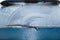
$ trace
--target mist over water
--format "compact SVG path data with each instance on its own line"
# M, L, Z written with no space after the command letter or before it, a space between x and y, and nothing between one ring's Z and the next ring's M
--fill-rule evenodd
M10 7L7 7L3 9L0 8L0 25L6 25L6 24L23 24L24 25L25 24L25 25L39 26L40 27L40 26L44 26L47 27L47 25L49 25L49 27L53 27L51 25L55 25L54 27L58 27L60 25L60 11L59 10L60 10L60 6L59 5L58 6L46 5L45 3L44 5L41 4L41 5L40 4L26 4L26 5L22 6L21 5L11 6ZM7 27L5 29L4 28L0 28L0 36L2 36L0 37L1 38L3 39L4 38L4 39L12 39L12 38L21 39L21 40L43 40L46 39L46 40L49 40L49 39L60 39L60 31L59 30L60 30L60 28L45 28L45 29L44 28L39 28L38 31L35 31L35 29L34 28L17 28L18 26L16 26L16 28L7 28ZM14 27L15 27L15 26Z

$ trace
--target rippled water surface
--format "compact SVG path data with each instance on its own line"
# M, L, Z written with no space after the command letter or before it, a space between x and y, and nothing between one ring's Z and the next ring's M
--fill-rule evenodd
M21 40L59 40L60 38L60 28L39 28L38 31L33 30L35 29L25 28L20 28L22 29L18 28L14 28L16 29L10 28L1 28L0 31L0 39L5 39L10 40L8 39Z

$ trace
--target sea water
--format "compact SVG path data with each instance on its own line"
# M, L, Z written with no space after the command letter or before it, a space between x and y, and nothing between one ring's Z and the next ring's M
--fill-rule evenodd
M60 6L53 6L53 5L51 6L51 5L46 5L46 4L43 4L43 5L42 4L26 4L26 5L20 6L19 4L18 6L10 6L10 7L6 7L2 9L2 8L0 8L0 25L7 25L7 24L26 24L27 25L39 26L40 27L42 26L43 27L44 26L45 28L38 28L38 31L35 31L35 29L34 28L18 28L18 27L14 28L12 27L12 28L9 28L6 26L6 28L2 28L3 26L0 26L1 28L0 28L0 38L1 40L60 40L60 28L58 27L60 25L60 11L59 11L60 10ZM47 24L49 27L47 28ZM50 25L53 25L53 26ZM52 27L50 28L50 27ZM54 25L55 25L55 26ZM54 27L53 27L54 26Z
M17 40L60 40L60 28L39 28L38 31L34 31L34 29L26 28L20 28L22 29L18 28L1 28L0 31L0 39L3 40L14 40L12 39Z

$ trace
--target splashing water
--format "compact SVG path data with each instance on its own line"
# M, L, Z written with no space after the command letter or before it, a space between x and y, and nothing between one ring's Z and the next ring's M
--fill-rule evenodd
M60 14L59 16L60 12L60 7L58 6L50 6L44 5L40 5L36 4L38 5L33 4L31 5L32 4L28 5L23 6L23 7L19 5L17 8L17 6L13 6L7 7L3 9L0 10L0 24L21 24L32 25L36 25L34 26L39 25L37 26L43 25L57 25L55 26L60 25ZM25 39L26 37L26 40L37 40L37 33L36 35L37 31L36 31L32 28L32 29L27 30L29 29L24 30L23 28L24 31L19 30L20 33L20 31L24 33L19 34L17 32L19 31L14 30L11 30L12 32L9 32L9 30L7 30L8 32L9 33L13 34L12 33L14 34L17 33L18 36L22 34L22 39ZM38 37L42 36L40 35L44 36L44 38L47 34L48 37L48 35L51 36L49 34L51 32L52 35L52 32L50 31L49 33L49 31L49 30L47 31L46 29L45 31L41 31L41 35L40 33L39 32ZM8 33L4 31L2 31L6 33L4 34ZM58 33L54 31L55 29L53 31L58 34ZM53 34L57 36L57 35L53 33ZM46 35L42 35L45 34L46 34ZM49 26L51 27L53 26ZM38 31L40 32L40 30ZM32 19L31 20L31 18L32 18ZM27 20L28 20L28 21L27 22ZM41 30L42 30L42 29L41 28ZM60 30L60 29L59 28L59 30ZM44 33L44 32L45 32L46 33ZM54 36L53 35L53 37L54 37ZM13 32L13 31L14 31L14 32ZM16 31L16 32L15 32L15 31Z

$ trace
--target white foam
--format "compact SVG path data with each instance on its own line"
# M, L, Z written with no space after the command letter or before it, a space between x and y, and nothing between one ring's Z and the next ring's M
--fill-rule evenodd
M22 7L19 5L19 8L16 11L14 11L14 13L12 13L12 15L10 15L10 18L13 18L11 19L10 24L28 24L33 26L60 26L60 6L57 5L57 6L52 6L52 5L49 6L49 5L43 5L43 4L40 5L40 4L32 4L31 6L30 4L26 5ZM4 18L6 19L8 16L6 18L5 17L3 17L5 15L1 16L1 19L0 19L2 21L3 24L5 20L4 20ZM14 6L13 9L12 8L10 12L13 11L14 8ZM7 9L9 9L13 7L10 7L9 8L7 7ZM6 10L6 9L3 9L3 10ZM1 14L4 14L1 12ZM30 21L30 24L29 21ZM32 18L30 19L30 18ZM33 20L31 21L31 20ZM17 7L17 6L16 6ZM8 11L9 11L9 10ZM13 16L12 15L13 15ZM35 18L36 17L36 18ZM37 17L38 17L38 18ZM6 21L7 22L7 21ZM1 23L0 23L1 24ZM14 28L14 27L13 28Z

